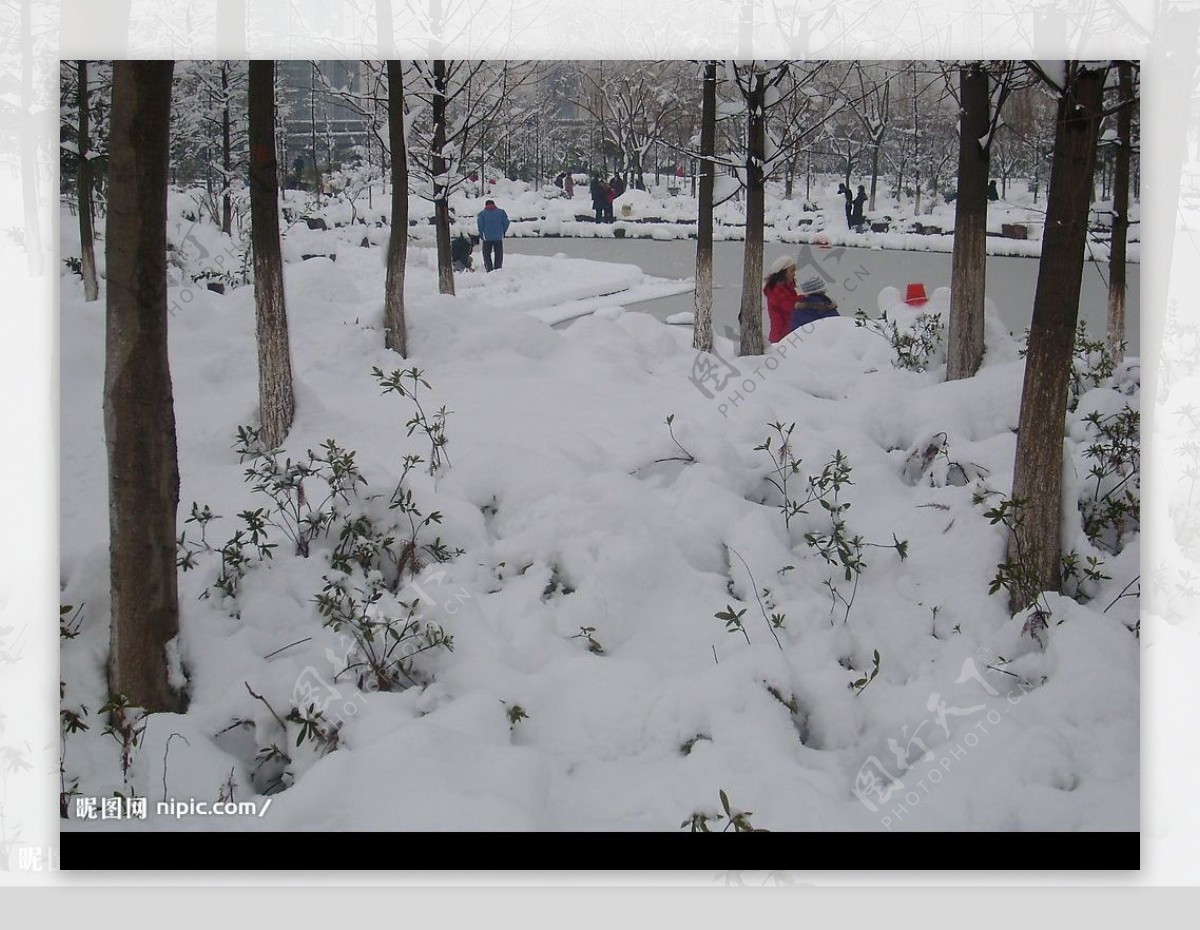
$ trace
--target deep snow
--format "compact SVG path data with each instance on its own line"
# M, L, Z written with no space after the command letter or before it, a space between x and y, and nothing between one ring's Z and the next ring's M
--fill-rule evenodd
M690 332L621 306L676 287L628 266L510 254L497 274L457 276L458 297L438 297L431 250L411 248L407 292L412 357L405 361L382 348L383 257L382 231L347 228L290 232L285 273L298 411L285 451L295 459L330 438L355 451L370 495L392 491L405 454L429 455L421 433L405 436L412 403L381 392L370 370L419 366L428 382L425 411L446 405L449 465L433 477L418 468L406 479L421 509L443 515L430 532L465 554L420 575L421 615L453 634L455 647L418 656L413 673L423 684L385 694L339 679L325 719L341 721L336 750L324 754L290 722L285 731L247 685L283 716L346 665L347 641L323 625L314 605L335 539L318 539L308 560L281 545L272 561L252 564L235 599L207 596L218 570L211 553L181 579L180 656L190 684L187 714L151 716L126 786L115 741L100 732L107 642L107 518L102 415L104 300L84 305L77 277L62 277L61 601L84 606L81 636L63 644L64 707L90 707L91 730L68 736L65 765L85 796L124 791L175 798L253 798L267 780L255 754L274 744L289 751L287 790L273 792L268 816L90 822L109 829L675 830L695 812L718 814L720 791L769 830L1005 830L1138 829L1138 601L1114 598L1139 571L1137 535L1115 556L1090 548L1073 507L1064 508L1065 547L1104 557L1106 575L1087 605L1056 596L1044 650L987 588L1004 551L1004 533L982 514L1010 489L1023 364L1008 332L990 315L988 360L977 378L946 384L937 358L926 373L896 369L888 341L847 318L820 322L762 360L741 359L718 337L716 380L701 380ZM208 534L218 546L238 527L237 513L267 503L247 487L233 446L237 427L257 422L253 297L248 286L217 295L187 280L226 248L210 226L189 224L175 200L172 240L185 243L172 290L171 349L181 468L181 523L194 500L221 515ZM825 510L813 504L786 528L764 443L774 422L789 425L801 482L843 452L853 470L840 498L850 530L872 543L856 586L804 540L830 528ZM1125 403L1135 365L1084 396L1067 429L1067 487L1082 494L1087 471L1082 415L1113 412ZM915 316L884 288L877 305L904 322ZM579 310L596 311L563 330L547 325ZM743 609L742 633L714 615ZM855 694L879 654L878 675ZM922 457L944 440L946 454ZM773 632L766 614L785 615Z

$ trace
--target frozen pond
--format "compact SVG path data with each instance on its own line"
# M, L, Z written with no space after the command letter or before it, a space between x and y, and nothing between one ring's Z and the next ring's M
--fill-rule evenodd
M834 262L835 248L821 257L823 271L837 282L828 288L844 315L852 315L859 307L877 316L877 295L884 286L895 286L903 293L906 283L920 280L930 295L936 287L950 286L952 255L945 253L844 248ZM553 255L561 252L570 257L638 265L646 274L675 279L694 277L695 240L535 238L509 238L504 246L509 254ZM1037 258L994 256L987 259L986 293L1011 331L1020 335L1030 323L1038 270ZM714 325L719 334L726 326L735 327L741 287L743 242L723 241L714 243ZM1096 337L1106 330L1108 264L1085 263L1079 316L1087 323L1089 333ZM1131 355L1140 350L1140 264L1128 264L1127 335ZM661 318L693 308L693 296L689 293L630 305ZM786 251L795 256L805 245L766 243L764 253L764 267ZM806 272L802 267L797 273L802 279ZM810 254L822 255L815 247Z

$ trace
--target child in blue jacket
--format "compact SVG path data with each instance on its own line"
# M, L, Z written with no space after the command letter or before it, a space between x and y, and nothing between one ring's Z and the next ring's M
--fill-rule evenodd
M796 306L793 329L822 319L839 315L837 303L825 294L825 282L818 276L812 276L801 284L801 297Z

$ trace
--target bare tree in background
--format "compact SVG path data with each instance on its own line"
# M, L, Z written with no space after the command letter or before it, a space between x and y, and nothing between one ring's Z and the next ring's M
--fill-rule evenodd
M394 59L387 62L388 84L388 109L392 191L391 228L389 238L385 292L385 345L405 358L408 354L404 300L404 289L408 236L408 169L405 137L402 63Z
M958 99L960 108L958 176L952 265L951 304L947 341L947 381L971 377L978 371L983 359L985 326L984 309L986 269L986 238L990 147L1003 103L1012 89L1014 69L1013 63L1002 63L992 66L977 61L964 64L958 71Z
M98 300L98 284L94 245L94 212L92 200L93 178L91 159L89 128L88 64L85 59L77 62L78 84L78 130L77 191L81 244L81 270L84 287L85 301L92 302Z
M110 192L106 243L107 285L104 411L109 490L111 606L109 691L126 695L130 704L151 711L175 710L179 703L168 682L166 647L178 631L176 524L179 488L175 421L167 342L166 222L169 118L173 61L117 61L114 66L112 120L110 143Z
M1126 339L1126 263L1131 155L1133 146L1132 131L1133 112L1137 98L1134 80L1134 63L1121 60L1118 64L1118 93L1117 132L1114 175L1113 214L1110 249L1107 342L1109 350L1118 361L1123 358Z
M716 127L717 67L716 61L706 61L703 66L702 110L700 131L699 174L695 292L694 346L698 350L711 352L713 347L712 305L713 301L713 213Z
M410 168L433 203L437 242L439 293L454 294L453 271L450 252L451 222L449 197L465 183L462 160L471 149L472 140L487 132L496 120L507 97L525 84L533 73L533 62L492 62L435 59L411 61L414 80L408 87L406 96L409 104L420 108L414 120L409 148Z

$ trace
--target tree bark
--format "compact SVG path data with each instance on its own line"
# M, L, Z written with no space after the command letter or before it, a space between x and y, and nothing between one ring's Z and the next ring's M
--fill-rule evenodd
M172 61L114 62L109 178L110 190L106 246L108 272L104 409L109 491L111 612L109 685L111 693L127 695L130 704L152 711L174 711L179 703L168 682L166 646L178 633L176 523L179 489L175 422L169 365L166 266L166 213Z
M81 244L81 269L86 303L98 300L98 281L95 261L92 194L93 176L90 154L88 77L87 60L82 60L77 63L78 77L78 108L79 112L78 139L79 154L77 172L78 204Z
M694 336L694 349L711 353L713 346L712 304L713 300L713 209L715 164L710 160L715 153L717 68L716 61L709 61L704 66L700 136L699 186L698 199Z
M432 159L439 293L455 295L450 243L450 222L448 198L449 193L446 175L448 167L444 152L447 134L446 119L447 74L445 60L438 59L433 62L434 92L432 101L433 143Z
M744 248L742 293L740 313L740 356L761 355L764 350L762 327L762 286L764 201L765 123L765 78L760 72L751 76L752 83L747 102L746 217Z
M1057 130L1047 203L1046 223L1026 359L1014 472L1012 500L1024 502L1020 508L1021 524L1009 540L1009 558L1032 568L1040 590L1060 591L1063 447L1067 397L1077 318L1105 71L1090 69L1071 61L1066 91L1060 98L1057 113ZM1031 592L1014 589L1010 593L1010 607L1014 613L1029 606Z
M1107 336L1108 348L1117 361L1123 359L1126 334L1126 262L1129 198L1130 157L1132 142L1132 123L1134 94L1131 62L1121 60L1118 64L1119 80L1119 98L1122 108L1118 114L1118 134L1114 174L1114 198L1111 242L1110 246Z
M228 73L229 62L222 62L221 75L223 96L222 107L222 154L223 178L221 228L224 234L231 235L232 208L230 186L232 182L232 162L229 87Z
M984 353L984 305L986 266L987 187L989 164L988 154L983 144L990 123L989 80L987 71L977 62L960 70L960 102L959 164L952 266L951 303L948 336L947 381L971 377L979 370Z
M274 129L274 61L251 60L249 64L249 138L251 153L251 213L258 356L260 415L263 441L272 449L281 445L293 422L295 405L280 248L278 195Z
M385 346L406 358L408 354L404 298L404 287L408 239L408 170L404 128L403 83L403 67L401 62L393 59L387 62L388 92L389 143L391 152L392 201L385 290Z

